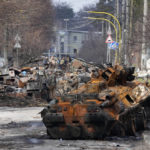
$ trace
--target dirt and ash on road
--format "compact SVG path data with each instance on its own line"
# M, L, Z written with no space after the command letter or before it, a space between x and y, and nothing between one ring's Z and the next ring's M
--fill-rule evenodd
M28 97L20 98L8 96L4 95L6 96L0 96L0 107L42 107L47 105L47 101L42 99L35 99Z
M62 140L64 139L55 140L49 139L49 138L46 133L46 129L41 120L40 113L39 113L42 109L44 107L33 107L19 108L1 107L0 110L0 148L2 150L39 150L43 149L44 150L85 150L83 149L92 150L144 150L148 150L150 147L149 143L150 131L148 130L141 134L140 136L134 137L118 138L114 137L107 139L103 141L97 140L75 140L77 141L69 140Z
M39 99L37 98L24 96L24 97L18 96L20 97L10 96L6 94L8 93L3 93L5 94L0 96L0 150L41 150L85 150L83 149L92 150L146 150L150 149L150 143L149 145L150 137L150 131L149 129L139 135L135 137L130 137L120 138L112 137L108 139L102 141L98 140L65 140L61 139L55 140L50 139L47 135L46 130L41 118L40 113L47 104L46 100Z

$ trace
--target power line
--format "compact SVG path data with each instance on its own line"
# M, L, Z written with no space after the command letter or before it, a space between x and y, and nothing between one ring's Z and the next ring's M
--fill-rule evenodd
M86 22L83 24L79 26L77 26L73 28L70 29L72 30L79 29L89 25L93 23L94 22L96 21L94 20L95 21Z

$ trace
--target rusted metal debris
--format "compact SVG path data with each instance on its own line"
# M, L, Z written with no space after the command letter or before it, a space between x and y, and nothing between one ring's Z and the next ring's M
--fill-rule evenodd
M51 59L54 60L35 67L24 67L20 69L12 68L1 70L0 79L0 97L6 99L5 95L14 98L18 98L22 101L26 102L26 97L31 97L31 99L39 100L43 99L49 102L49 104L41 113L45 126L46 126L48 135L52 138L75 139L102 139L108 136L118 136L135 135L137 131L144 130L147 120L150 116L149 106L150 108L150 89L148 83L140 83L134 79L134 68L129 68L121 66L105 66L101 69L93 65L84 63L80 60L69 61L64 64L56 64L56 58ZM11 98L9 102L10 104Z
M24 69L19 69L21 70L14 68L9 68L9 70L5 73L1 72L0 79L0 95L7 95L20 97L25 96L28 94L28 90L27 86L30 81L35 81L36 83L36 75L34 75L34 71L30 72L29 74L29 71L31 71L31 68L27 68L29 69L25 71L27 73L23 75L23 73ZM32 91L33 91L37 88L32 86ZM39 87L38 85L38 89L39 91Z
M90 81L74 89L62 94L61 96L57 96L52 100L50 102L48 106L42 110L41 115L44 123L47 129L47 133L51 138L56 139L103 139L108 136L135 136L138 131L145 129L149 113L150 99L150 89L148 84L137 82L139 81L134 80L134 68L130 67L116 66L112 67L110 66L105 69L101 69L95 68L92 70L91 77Z
M79 84L83 81L78 81L79 74L79 72L84 79L85 74L81 74L82 66L82 65L81 61L79 67L75 65L78 65L78 61L76 59L76 64L73 64L75 60L73 61L69 60L65 60L65 58L61 59L64 60L64 64L58 63L59 62L56 57L52 57L49 61L47 57L46 60L46 64L45 61L44 63L45 59L44 57L42 61L40 58L40 62L36 61L36 64L31 64L32 67L30 67L26 66L18 69L18 68L11 67L7 69L5 68L0 68L0 97L7 96L17 98L24 98L28 97L36 99L41 99L41 98L45 100L50 101L56 93L57 95L63 93L67 93L73 89L73 86L77 88L77 84ZM55 85L52 92L51 84L49 80L53 75L56 78ZM76 87L73 82L76 78ZM47 84L49 83L50 85Z

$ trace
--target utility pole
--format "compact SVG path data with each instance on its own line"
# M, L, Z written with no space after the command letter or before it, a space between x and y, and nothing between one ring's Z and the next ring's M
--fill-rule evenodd
M129 32L128 36L129 40L128 49L130 55L128 59L129 61L129 65L133 64L132 63L132 57L131 59L132 50L130 41L132 41L132 37L133 33L132 35L133 31L133 0L130 0L130 8L129 17L130 15L129 22Z
M65 44L66 42L65 50L66 48L65 53L69 53L68 49L69 45L69 39L68 35L69 37L68 27L68 23L69 19L64 19L64 20L66 23L66 40Z
M107 43L107 63L112 63L111 60L111 50L109 46L108 45ZM108 36L111 36L112 32L111 33L111 28L110 24L108 24L108 28L107 32Z
M127 64L127 52L129 48L129 0L126 0L126 26L125 39L125 64Z
M122 0L122 42L121 55L121 63L124 63L125 49L125 0Z
M104 37L104 21L102 21L102 37Z
M119 21L119 0L116 0L116 17Z
M141 62L141 67L142 71L144 69L146 69L146 59L147 61L146 54L146 27L147 21L148 7L148 0L144 0L144 4L143 19L143 28L142 43L142 47Z
M116 9L117 7L116 12L116 17L119 21L120 16L119 18L119 0L116 0ZM119 49L115 50L117 51L116 54L116 58L117 56L116 61L119 62L120 52L120 50ZM117 30L119 31L119 27L118 26L116 22ZM119 32L118 33L118 36L117 37L119 37L119 36ZM118 38L118 40L119 42L119 38ZM118 57L117 55L118 53Z

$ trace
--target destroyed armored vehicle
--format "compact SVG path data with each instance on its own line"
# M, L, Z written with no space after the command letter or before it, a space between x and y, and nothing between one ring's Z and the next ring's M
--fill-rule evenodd
M135 136L136 132L145 128L147 119L145 111L141 104L150 97L150 91L149 87L144 84L134 81L134 68L127 68L120 66L116 66L114 67L109 67L104 70L98 70L97 74L94 71L93 75L88 83L80 87L76 90L70 92L69 94L58 97L50 102L49 106L43 109L41 113L42 118L45 125L47 129L47 133L51 138L56 139L62 138L63 139L102 139L109 136Z

